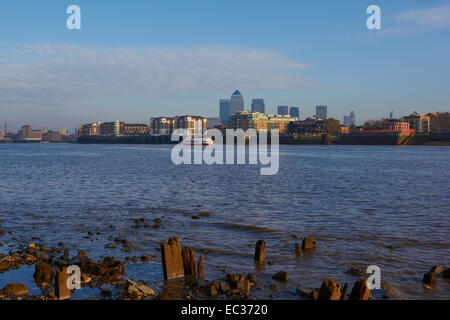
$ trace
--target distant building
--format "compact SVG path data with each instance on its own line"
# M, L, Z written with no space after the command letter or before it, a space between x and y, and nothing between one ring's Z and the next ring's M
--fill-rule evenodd
M62 141L62 135L58 132L54 132L49 130L44 134L42 139L45 141L55 142L59 142Z
M24 125L21 128L20 132L19 130L19 137L23 139L30 138L32 137L32 127L29 125Z
M299 120L297 118L293 118L288 115L287 116L281 115L266 115L262 113L258 112L246 111L242 111L230 116L230 118L227 124L227 129L242 129L245 131L249 129L255 129L256 133L262 130L272 131L270 130L278 129L280 134L285 134L287 131L288 124L293 121Z
M214 117L209 117L211 118L207 118L207 128L214 128L218 126L222 125L220 118Z
M230 110L231 100L229 99L221 99L219 102L220 114L219 112L220 118L220 120L222 124L226 124L228 120L230 114Z
M203 133L207 128L207 119L203 117L199 116L196 116L186 115L184 116L179 116L175 117L175 123L176 129L183 129L187 130L189 135L193 137L196 135L203 135Z
M3 130L0 130L0 140L4 140L6 136Z
M242 129L245 131L249 129L254 129L258 132L261 130L267 130L267 124L268 118L265 114L258 112L246 111L242 111L229 116L230 117L227 123L227 129Z
M4 131L5 137L8 136L8 125L5 121L4 127Z
M123 128L121 133L125 135L146 135L150 134L150 128L148 125L144 124L125 124L124 123Z
M163 117L151 118L151 124L150 126L152 135L172 135L173 131L177 129L186 129L191 137L197 134L201 135L207 128L207 119L200 116L196 116L187 115L183 116L178 116L171 118L167 117Z
M415 132L422 133L429 133L430 131L430 117L428 116L422 115L420 112L416 111L410 115L403 118L405 122L408 122L410 126L410 129L413 129L417 131Z
M49 128L45 127L41 127L40 130L43 134L45 134L49 132Z
M352 110L349 116L344 116L343 126L353 127L357 125L356 124L355 112L353 111Z
M100 135L103 136L116 136L120 135L123 130L124 122L114 121L116 122L105 122L100 124Z
M321 119L326 120L328 119L327 112L327 106L325 105L320 105L316 106L316 118L320 118Z
M433 112L426 115L430 118L430 132L434 133L438 133L449 132L450 130L450 113L448 112Z
M60 135L68 135L68 129L66 128L58 128L57 131Z
M400 132L405 131L409 131L410 129L410 123L395 119L389 119L386 124L386 130L391 131L398 131Z
M350 132L350 128L349 126L341 125L340 128L340 134L349 134Z
M279 115L289 115L289 107L287 106L278 106L277 113Z
M153 135L171 135L175 127L175 118L171 117L152 117L150 123L150 127L152 136Z
M237 90L236 90L231 97L230 106L230 115L234 114L241 111L244 111L244 102L242 94Z
M264 99L253 99L252 102L251 107L251 111L255 112L259 112L265 114L265 106Z
M291 122L288 127L288 133L295 135L320 135L326 133L326 128L324 120L320 118L314 117L309 117L304 120Z
M295 118L299 118L300 116L299 112L299 108L297 107L291 107L289 111L290 116Z
M81 126L78 130L78 135L81 136L98 136L100 133L100 123L92 123L90 124L86 124Z

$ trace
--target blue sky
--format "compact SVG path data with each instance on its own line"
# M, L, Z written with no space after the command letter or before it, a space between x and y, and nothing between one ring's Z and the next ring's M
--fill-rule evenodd
M246 107L250 106L252 98L264 98L268 112L275 112L278 105L299 106L302 118L314 114L316 104L328 104L330 116L340 119L354 109L359 124L368 119L387 117L391 109L398 116L418 110L424 113L437 110L450 112L450 1L282 1L161 1L47 0L39 1L10 0L1 2L0 20L0 122L8 121L10 128L16 129L24 123L40 126L74 128L83 122L118 120L130 122L148 122L149 117L161 115L193 114L218 116L218 99L228 97L237 88L243 93ZM66 29L66 8L73 3L81 7L82 30ZM366 28L367 8L371 3L381 7L382 30L371 31Z

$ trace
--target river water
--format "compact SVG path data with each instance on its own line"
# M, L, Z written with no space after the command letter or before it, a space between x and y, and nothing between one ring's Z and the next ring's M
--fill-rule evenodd
M162 283L162 273L159 244L172 236L180 237L182 245L196 248L196 256L204 254L206 278L217 279L227 272L255 273L262 286L256 297L282 299L298 299L296 289L308 290L319 287L326 277L351 285L359 278L345 273L350 267L366 270L369 265L378 265L381 270L382 290L375 294L375 298L410 299L450 299L450 281L439 278L432 288L423 287L422 276L434 265L450 266L450 147L326 146L280 146L280 172L273 176L261 176L259 165L173 165L170 156L172 146L154 145L2 144L0 148L0 230L16 232L0 237L0 253L6 253L21 244L42 243L49 247L63 241L72 254L84 249L92 259L110 255L123 260L126 256L154 255L152 262L127 263L127 278L152 281L156 287ZM256 268L252 260L256 241L262 239L266 241L268 264L262 269ZM312 236L319 246L311 252L296 258L294 247L298 237ZM271 275L281 270L289 273L288 284L277 284L278 290L270 291ZM104 248L117 236L131 240L132 252L125 252L120 246L115 249ZM145 218L150 227L134 228L136 218ZM153 228L155 218L161 218L160 228ZM0 285L9 282L8 275L2 275ZM210 217L198 216L207 211Z

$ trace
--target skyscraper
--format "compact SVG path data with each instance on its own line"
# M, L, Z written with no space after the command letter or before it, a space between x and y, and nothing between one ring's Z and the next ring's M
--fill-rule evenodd
M252 102L251 107L251 111L259 112L265 114L265 106L264 99L253 99Z
M344 116L343 125L345 126L349 126L349 127L357 125L356 124L355 114L354 111L352 111L349 116Z
M237 90L236 90L231 97L230 108L230 114L234 114L240 111L244 111L244 102L243 97L239 91Z
M328 118L327 115L327 106L325 105L320 105L316 106L316 117L320 118L324 120L326 120Z
M297 107L291 107L289 113L291 117L299 118L299 108Z
M220 105L220 120L222 124L226 125L227 122L229 118L230 112L230 108L231 100L229 99L221 99L219 103Z
M8 124L5 122L4 126L5 136L5 138L8 134Z
M277 114L280 115L288 115L289 113L289 107L287 106L278 106L278 110Z

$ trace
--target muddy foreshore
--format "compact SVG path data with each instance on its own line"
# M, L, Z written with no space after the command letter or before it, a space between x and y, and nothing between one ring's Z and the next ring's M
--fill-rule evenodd
M10 250L8 254L0 254L0 275L15 270L19 270L25 266L34 267L33 283L40 288L41 294L30 294L27 286L21 283L12 282L0 289L0 300L58 300L67 299L70 293L64 297L58 288L62 282L66 283L67 278L60 278L63 268L75 265L81 269L80 287L97 288L99 293L84 299L149 300L194 300L217 299L244 300L253 299L263 290L272 300L277 298L277 283L286 283L290 280L287 272L279 271L272 276L273 282L269 285L261 283L253 273L230 274L224 271L224 275L218 279L208 280L204 278L203 255L196 262L193 249L184 247L182 252L178 238L169 238L169 246L172 240L177 241L179 262L172 262L172 267L163 264L162 268L184 269L184 277L168 280L160 287L154 284L159 281L151 282L126 278L127 263L150 262L157 257L149 255L127 257L122 261L110 256L100 261L90 259L86 251L71 253L62 241L49 248L42 244L18 244L19 250L14 251ZM389 297L383 292L374 297L367 285L367 274L362 270L352 268L344 272L355 277L355 283L341 285L331 279L325 279L319 287L311 291L299 289L292 293L296 299L323 300L365 300L375 298L388 299ZM437 281L448 281L450 277L450 268L435 265L431 270L423 275L423 285L431 287ZM317 243L307 236L297 241L292 249L294 255L299 256L305 253L313 254ZM272 264L265 260L265 243L262 239L256 243L254 260L256 265ZM125 252L131 252L128 240L117 237L104 247L113 250L120 245ZM150 227L143 218L135 219L136 227ZM1 238L7 233L0 230L0 245L5 245ZM164 247L167 243L162 242L159 252L164 255ZM156 219L154 222L156 226L161 222ZM9 231L9 235L14 235L14 231ZM87 234L92 237L93 232Z

